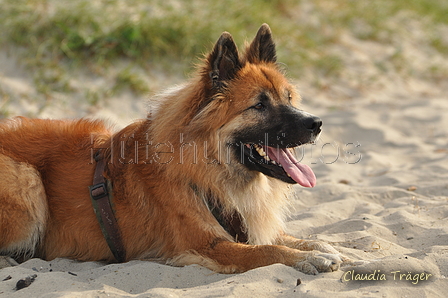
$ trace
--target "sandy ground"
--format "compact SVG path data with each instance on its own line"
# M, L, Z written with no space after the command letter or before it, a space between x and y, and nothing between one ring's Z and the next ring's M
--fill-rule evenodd
M132 261L127 263L107 265L93 262L83 263L65 259L46 261L34 259L13 267L4 258L0 260L0 297L252 297L298 297L302 294L312 297L425 297L445 297L448 286L448 127L448 101L437 85L386 78L382 88L354 92L352 87L340 86L336 94L351 94L350 100L334 101L335 93L330 90L322 91L305 84L301 88L304 95L304 109L321 117L324 123L322 137L316 145L306 147L297 154L303 156L302 162L310 165L316 173L318 184L313 190L296 187L293 200L294 212L287 225L288 232L297 237L323 240L331 243L342 253L354 259L369 260L366 264L355 267L343 267L340 271L310 276L278 264L235 275L220 275L198 266L177 268L146 261ZM137 117L144 117L144 104L126 93L123 97L109 100L93 111L72 102L64 95L57 96L59 105L50 105L41 111L29 98L33 95L32 89L25 98L13 90L30 90L30 78L2 54L3 69L0 75L1 89L17 96L8 106L11 116L22 113L45 117L73 117L88 114L117 121L122 125ZM15 290L18 281L27 277L35 280L27 288ZM371 280L356 280L364 277Z

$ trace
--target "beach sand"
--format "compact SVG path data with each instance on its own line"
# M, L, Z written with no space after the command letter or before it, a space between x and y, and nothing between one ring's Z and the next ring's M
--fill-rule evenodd
M301 86L304 110L322 117L324 133L317 144L304 147L298 155L303 157L302 162L311 166L317 175L317 186L309 190L295 185L292 199L292 215L287 224L288 233L299 238L323 240L330 243L347 257L367 263L353 267L343 267L339 271L312 276L303 274L292 268L277 264L234 275L217 274L199 266L174 267L147 261L133 261L122 264L107 264L59 259L48 261L32 259L14 267L4 259L0 259L0 297L265 297L300 297L303 293L310 297L445 297L448 286L448 179L448 100L439 87L386 78L383 87L351 93L352 88L336 90L336 94L350 94L350 99L335 101L332 90L323 91L306 85ZM11 116L32 113L40 117L77 117L86 115L119 121L121 126L136 118L145 116L144 104L130 96L124 100L120 97L100 104L94 111L68 104L59 106L51 105L40 112L29 100L11 102L9 107ZM28 90L26 76L8 76L5 69L0 79L3 90ZM15 289L17 281L28 277L35 280L29 286L19 290ZM6 69L15 66L4 59Z

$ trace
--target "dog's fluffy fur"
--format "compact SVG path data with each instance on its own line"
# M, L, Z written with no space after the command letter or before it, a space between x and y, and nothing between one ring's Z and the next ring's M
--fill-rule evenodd
M148 118L134 123L113 135L101 121L84 120L65 121L17 118L0 122L0 252L20 257L40 257L46 259L64 257L88 261L96 260L113 261L113 256L104 238L92 208L87 186L91 185L95 166L92 156L100 147L108 162L104 175L113 184L113 204L126 251L127 259L157 258L174 265L199 264L222 273L240 272L275 263L283 263L309 274L337 270L341 261L337 251L327 244L296 239L283 233L287 211L288 183L296 183L278 164L258 161L264 159L251 151L256 147L270 145L283 149L293 143L297 145L313 142L320 132L320 120L297 109L300 98L276 64L275 47L269 26L264 24L243 55L239 54L230 33L223 33L212 51L204 60L196 76L187 83L156 97ZM210 211L216 208L223 218L237 217L240 221L237 230L248 238L242 242L222 226ZM313 183L311 178L300 184Z

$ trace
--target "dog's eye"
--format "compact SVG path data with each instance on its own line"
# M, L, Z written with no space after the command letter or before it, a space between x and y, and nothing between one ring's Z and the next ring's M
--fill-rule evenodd
M265 109L265 105L262 103L261 102L257 103L254 107L253 105L253 108L259 110L263 110Z

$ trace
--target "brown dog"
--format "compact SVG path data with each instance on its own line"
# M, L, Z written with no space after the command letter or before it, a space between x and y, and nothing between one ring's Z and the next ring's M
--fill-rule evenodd
M64 121L18 118L0 121L0 252L24 258L35 256L47 259L62 257L88 261L99 260L114 261L117 249L105 239L93 209L88 187L92 184L95 168L104 176L109 188L113 213L101 214L108 220L115 215L118 224L116 240L122 244L121 261L146 258L157 258L174 265L199 264L221 273L240 272L276 263L282 263L310 274L337 270L341 261L337 251L328 244L296 239L283 233L287 211L288 184L298 183L308 188L315 185L315 176L308 166L298 163L292 153L294 147L314 142L320 133L321 120L298 109L300 97L279 69L270 29L265 23L247 48L244 55L240 55L230 33L224 32L192 80L153 99L151 115L114 134L101 122L88 120ZM92 157L106 165L103 171Z

